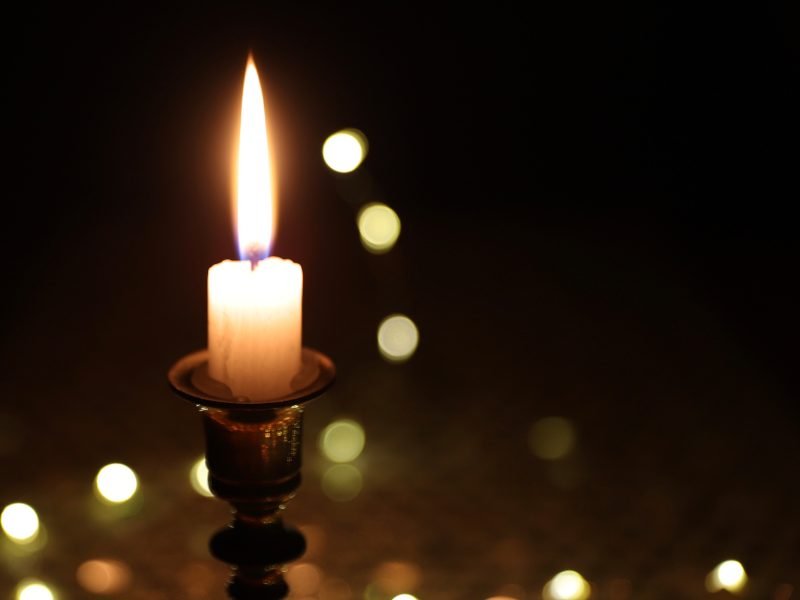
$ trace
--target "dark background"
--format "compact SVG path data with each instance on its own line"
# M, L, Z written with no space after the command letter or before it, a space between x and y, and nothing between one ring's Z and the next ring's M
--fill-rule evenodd
M537 230L613 245L625 255L656 255L681 275L689 292L723 320L725 328L784 381L791 380L791 345L797 333L792 272L797 256L793 217L798 182L793 168L800 125L795 88L798 55L791 17L766 4L760 8L609 7L555 11L534 8L528 17L508 11L406 8L389 11L236 7L204 12L174 9L103 14L43 8L19 21L18 38L6 50L7 189L4 240L13 314L29 301L28 294L84 251L123 270L133 254L181 271L230 254L230 230L203 225L227 203L228 152L234 124L242 58L251 48L263 68L281 151L281 178L286 213L277 250L314 254L325 241L309 219L327 222L308 205L323 202L332 187L318 158L320 139L339 126L357 125L375 140L368 169L407 218L448 223L448 229L470 230L486 264L505 259L495 239L523 240L514 253L526 253ZM172 234L171 246L157 246L146 230L158 223ZM512 294L528 279L522 271L517 283L497 293ZM448 260L460 261L456 247Z
M600 586L609 573L629 579L640 597L696 597L692 582L732 552L755 561L760 597L798 577L796 342L798 334L797 151L800 134L797 20L778 6L650 5L512 9L411 6L305 8L276 6L96 11L40 7L6 24L4 176L2 332L4 447L2 466L10 487L0 500L44 496L53 485L69 498L105 461L140 459L140 473L162 456L190 457L201 451L200 428L165 388L164 373L175 358L205 344L205 270L234 252L228 182L244 62L252 50L264 81L280 184L281 215L275 253L303 264L305 342L331 353L341 370L339 389L317 415L350 414L363 421L376 454L410 457L352 514L367 514L401 496L408 528L433 541L416 545L427 597L478 597L509 581L495 562L474 554L460 532L477 518L481 548L517 539L515 583L534 591L563 563L585 565ZM583 485L546 493L548 475L518 466L532 461L524 441L531 421L551 413L574 418L581 436ZM353 215L368 200L383 200L399 213L404 226L398 246L386 256L370 256L361 249ZM377 358L373 336L381 317L397 311L412 315L421 330L421 347L408 366L385 366ZM646 508L653 494L671 506L662 540L618 542L651 562L624 570L635 558L602 562L620 527L588 502L635 515L629 529L640 532L665 519ZM333 130L351 126L363 130L371 143L366 165L353 177L333 176L321 162L320 145ZM329 566L343 578L367 579L378 533L390 525L372 523ZM542 544L525 529L528 516L543 530L560 528L566 515L595 525L561 545ZM74 569L58 556L99 537L73 512L75 532L48 560L53 573ZM310 489L298 498L297 516L343 528L341 514L328 515ZM163 590L173 579L145 565L141 580ZM463 521L440 521L432 514L467 501ZM674 550L690 533L706 541L687 551ZM126 561L144 556L133 536ZM180 564L178 551L159 564ZM53 505L54 521L67 509ZM224 510L207 521L223 523Z

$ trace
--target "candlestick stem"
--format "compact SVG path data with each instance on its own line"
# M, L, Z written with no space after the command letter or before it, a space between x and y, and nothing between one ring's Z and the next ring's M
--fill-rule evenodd
M198 406L202 414L206 441L206 460L209 472L209 485L214 495L229 502L233 509L233 522L213 535L210 544L211 554L231 566L232 573L227 590L230 598L237 600L271 600L285 597L289 592L283 577L283 565L300 557L306 548L304 538L298 531L283 524L280 514L301 483L301 453L303 422L303 404L325 391L333 382L335 371L331 360L314 350L303 349L304 372L296 378L296 390L289 395L266 402L241 402L232 397L226 387L207 378L207 352L200 352L185 357L170 370L169 379L174 391Z

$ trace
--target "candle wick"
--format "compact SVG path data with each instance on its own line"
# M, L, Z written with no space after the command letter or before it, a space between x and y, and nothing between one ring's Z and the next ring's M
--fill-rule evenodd
M257 246L251 246L247 252L247 258L250 262L251 267L251 271L255 271L259 262L261 259L261 249Z

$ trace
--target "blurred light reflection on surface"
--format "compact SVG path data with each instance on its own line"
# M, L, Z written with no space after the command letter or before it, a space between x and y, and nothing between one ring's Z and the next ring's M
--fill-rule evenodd
M400 234L401 228L400 219L393 209L383 203L372 203L363 207L359 212L357 218L357 224L362 244L370 252L377 254L388 252L395 244Z
M324 529L316 525L307 524L303 525L299 525L298 528L306 539L306 550L304 556L305 560L313 560L322 555L325 547L326 539L326 535Z
M404 592L414 591L419 584L421 577L421 571L419 567L413 563L400 561L388 561L380 564L376 569L373 576L373 581L380 589L388 594L398 594Z
M209 487L208 480L208 471L205 459L206 458L202 457L195 462L190 471L190 482L193 489L199 494L205 497L214 497Z
M337 132L328 137L323 145L322 152L323 158L327 166L334 171L341 173L350 173L358 168L366 156L368 149L368 145L366 137L362 132L356 129L349 128Z
M112 463L101 468L96 477L95 482L95 488L101 500L114 504L122 503L128 501L135 493L138 487L138 480L134 471L129 467L120 463Z
M361 490L363 485L363 481L361 473L359 469L349 464L337 464L327 469L323 475L321 484L324 493L332 500L339 502L344 502L349 501L357 497Z
M577 571L570 570L560 572L556 575L544 586L542 595L545 600L583 600L589 597L591 592L589 584L585 580Z
M365 443L365 435L362 426L358 423L349 419L341 419L330 424L320 433L319 446L321 451L330 461L341 463L354 461L362 453Z
M527 596L525 589L520 585L511 583L504 585L497 590L494 596L487 600L524 600Z
M546 417L535 422L529 431L529 444L532 452L539 458L546 460L556 460L566 457L572 450L575 443L575 430L570 421L561 417Z
M414 353L418 345L419 339L418 329L412 320L403 314L394 314L385 318L379 325L377 337L379 350L384 359L390 362L399 363L408 360Z
M315 596L319 591L322 578L322 574L319 568L310 563L301 563L290 566L285 576L286 581L290 588L293 596Z
M319 596L319 600L349 600L353 597L352 590L346 581L339 579L325 579L320 588Z
M54 594L47 585L40 581L32 579L25 579L17 585L16 598L18 600L55 600L55 596Z
M16 543L23 544L27 544L32 542L37 538L40 528L39 518L35 510L30 506L24 503L12 503L4 508L0 516L0 525L7 536Z
M182 591L191 599L206 599L210 597L210 592L219 584L219 574L215 568L204 562L197 561L189 564L178 571L177 578Z
M97 594L112 594L120 592L127 588L131 581L131 571L124 563L114 560L104 560L97 559L84 562L78 568L76 575L79 584L88 591Z
M715 567L709 574L706 579L706 587L709 592L716 592L724 589L724 590L735 593L741 590L747 584L747 576L742 564L736 560L726 560Z
M400 594L393 597L392 600L417 600L417 598L416 597L412 595L407 593L402 593L404 594Z

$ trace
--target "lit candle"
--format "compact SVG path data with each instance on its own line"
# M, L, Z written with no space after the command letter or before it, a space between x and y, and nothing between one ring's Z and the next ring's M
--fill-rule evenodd
M253 401L263 401L281 397L291 391L291 382L301 369L301 326L302 268L292 261L269 256L274 227L274 184L271 171L263 95L255 65L250 57L245 74L237 165L236 207L240 261L222 261L211 267L208 274L208 315L209 375L229 388L234 396Z

